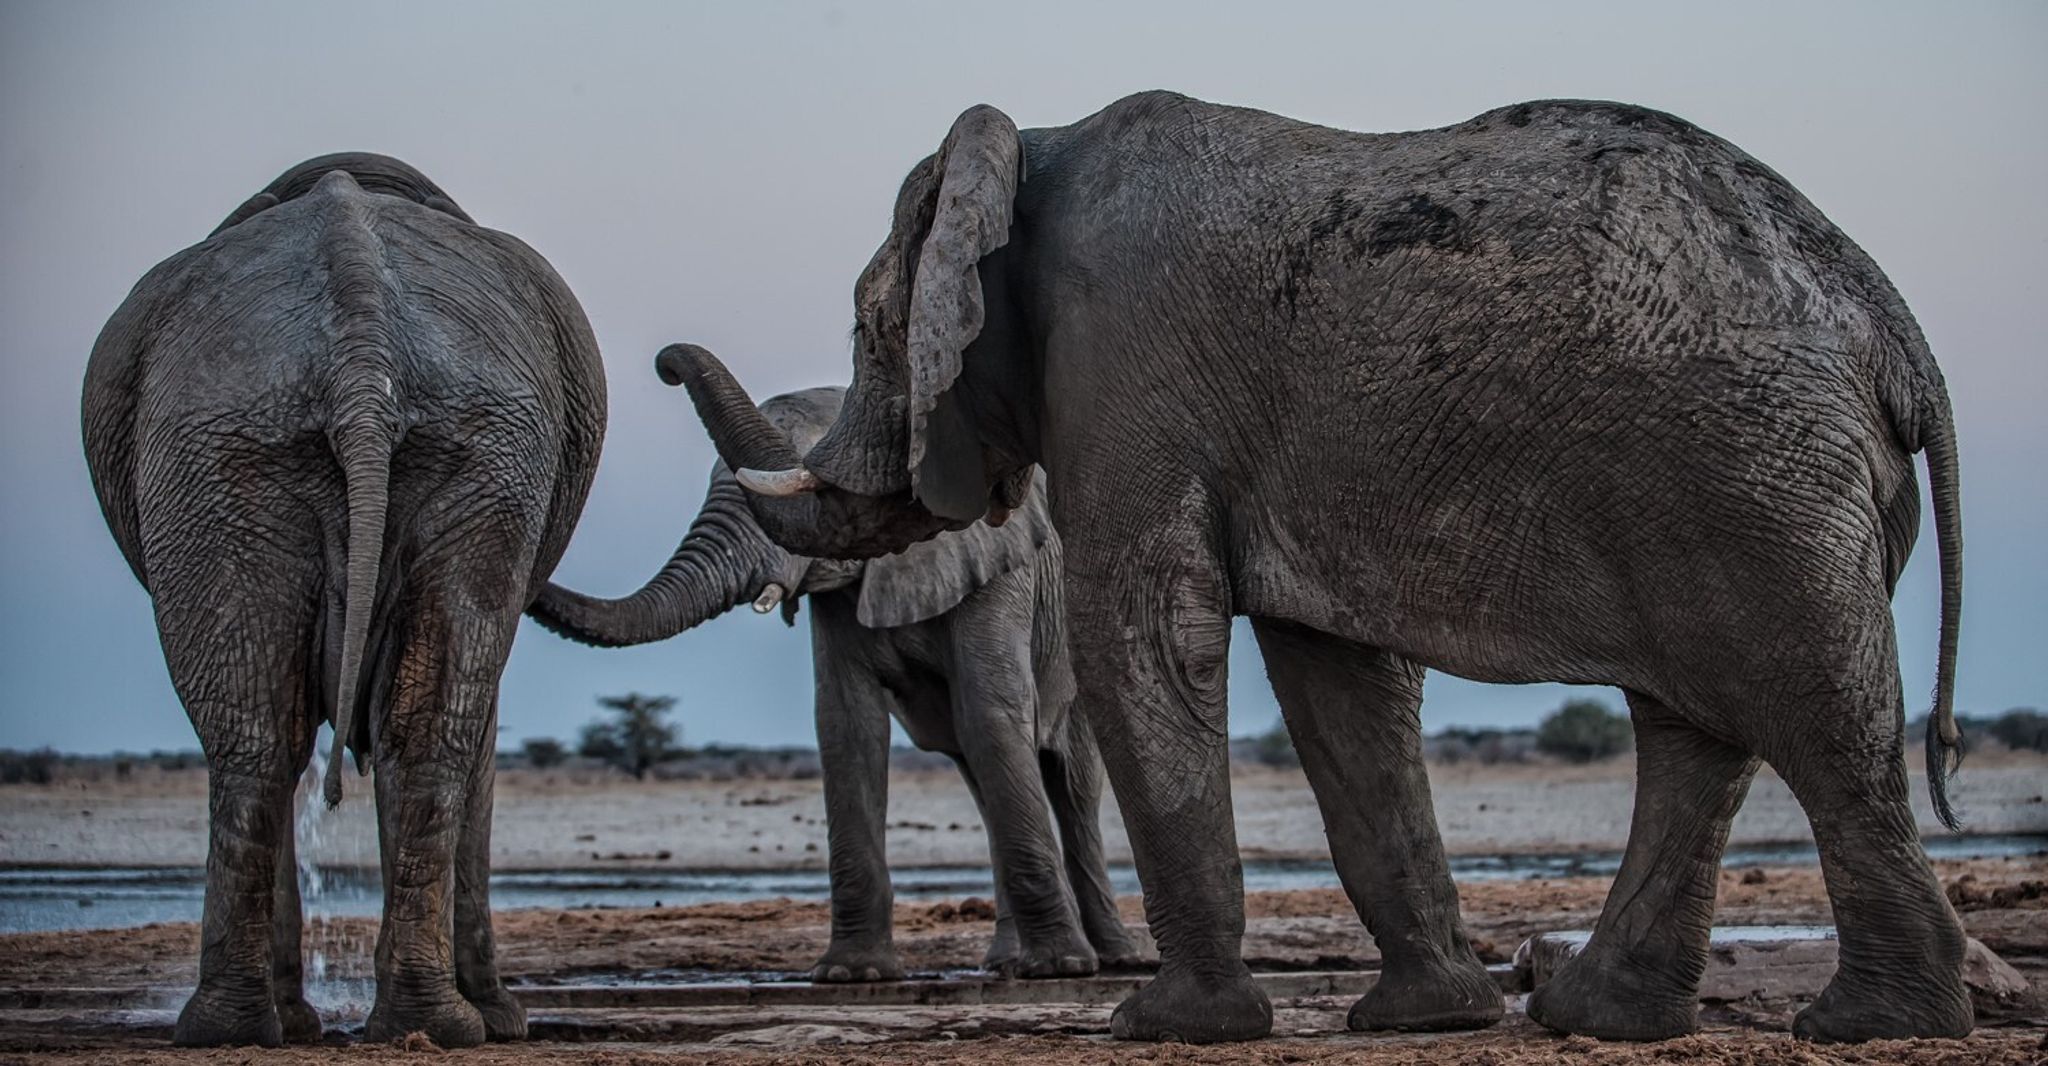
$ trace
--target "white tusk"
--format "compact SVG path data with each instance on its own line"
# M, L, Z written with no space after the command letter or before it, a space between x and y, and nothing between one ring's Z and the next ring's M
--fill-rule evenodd
M770 583L763 590L757 598L753 601L752 608L757 614L765 614L773 610L776 606L785 596L785 590L778 584Z
M815 475L803 467L777 471L762 471L749 468L740 468L736 473L736 478L743 487L757 495L780 498L806 494L816 491L822 485Z

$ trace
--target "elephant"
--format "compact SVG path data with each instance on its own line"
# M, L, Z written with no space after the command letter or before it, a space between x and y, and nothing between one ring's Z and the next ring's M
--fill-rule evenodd
M730 468L719 461L698 515L663 568L640 589L621 599L596 599L548 582L526 613L552 631L587 644L615 647L665 640L747 602L763 614L780 604L783 621L793 626L802 598L809 598L816 693L815 718L826 795L832 925L830 944L810 973L819 982L898 980L905 973L892 941L893 896L884 845L891 716L919 748L952 757L981 812L994 867L999 922L984 967L1022 977L1069 976L1137 963L1138 953L1119 917L1107 875L1097 814L1102 785L1101 761L1086 723L1069 711L1074 695L1061 605L1060 544L1041 497L998 526L978 522L909 547L899 555L852 563L795 556L773 544L754 521ZM838 416L844 390L833 386L776 396L759 412L791 440L812 443ZM670 346L656 359L660 374L672 378L693 354L688 346Z
M198 984L175 1023L181 1046L318 1041L321 1020L304 999L292 802L322 721L336 726L324 798L339 803L346 754L373 768L385 897L375 956L376 995L363 1037L380 1043L418 1030L444 1048L525 1036L525 1014L497 975L488 886L498 686L521 612L563 553L591 485L605 428L606 396L598 347L581 307L545 259L519 239L478 225L418 169L383 155L344 152L298 163L236 209L210 236L149 270L106 324L91 353L83 393L83 439L94 488L120 553L150 596L170 676L208 763L210 831Z
M1338 875L1386 959L1382 979L1350 1012L1352 1028L1444 1028L1490 1024L1503 1007L1463 936L1417 744L1424 670L1494 683L1570 682L1623 688L1638 740L1637 802L1624 860L1590 943L1527 1006L1548 1028L1606 1038L1655 1039L1691 1031L1727 828L1761 760L1787 780L1812 822L1841 941L1838 972L1793 1026L1811 1040L1964 1035L1974 1022L1959 970L1965 939L1921 848L1906 786L1903 701L1889 598L1920 524L1915 453L1927 452L1941 579L1939 671L1927 739L1935 811L1952 820L1944 784L1960 748L1952 705L1962 575L1956 434L1944 381L1917 323L1878 266L1787 181L1730 143L1663 112L1606 101L1542 101L1506 106L1439 130L1367 135L1155 91L1125 98L1070 126L1020 130L995 107L970 107L901 185L889 234L855 283L854 375L838 421L802 451L760 421L723 365L707 359L685 379L766 534L789 550L822 557L870 556L1020 505L1040 465L1064 544L1074 670L1130 833L1162 970L1116 1010L1112 1029L1123 1038L1242 1039L1270 1032L1270 1009L1241 962L1242 887L1229 804L1224 680L1231 618L1247 615L1322 813Z

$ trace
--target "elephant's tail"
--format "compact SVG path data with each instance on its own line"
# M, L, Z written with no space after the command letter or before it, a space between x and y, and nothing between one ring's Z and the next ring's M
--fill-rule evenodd
M333 718L335 730L325 785L325 801L333 808L342 798L343 761L356 736L359 706L363 700L364 661L380 578L392 459L400 432L390 315L382 273L382 251L361 205L361 193L347 173L336 171L321 180L322 192L333 192L341 202L326 235L331 296L337 310L337 336L332 355L333 376L329 387L329 442L344 475L348 515L342 655ZM366 745L357 745L359 773Z
M1962 533L1958 484L1959 470L1953 418L1949 398L1938 376L1922 406L1922 441L1928 466L1939 566L1940 592L1940 629L1937 677L1925 735L1927 775L1931 800L1938 817L1951 831L1962 828L1947 794L1947 784L1961 764L1963 749L1953 706L1962 600Z

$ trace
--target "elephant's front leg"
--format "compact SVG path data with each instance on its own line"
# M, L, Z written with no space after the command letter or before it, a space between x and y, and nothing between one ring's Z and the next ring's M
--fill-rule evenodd
M1242 960L1243 908L1242 873L1234 832L1227 751L1226 674L1230 615L1224 578L1215 556L1191 529L1176 543L1098 544L1095 537L1075 536L1067 540L1067 598L1079 699L1088 700L1108 773L1125 819L1144 892L1147 918L1162 959L1158 977L1117 1007L1111 1032L1119 1038L1201 1043L1262 1038L1272 1030L1271 1005Z
M1333 860L1347 893L1377 943L1383 958L1381 979L1351 1008L1350 1028L1426 1031L1479 1028L1496 1023L1503 1015L1502 995L1472 950L1462 928L1457 897L1437 828L1420 743L1420 704L1424 670L1390 654L1291 623L1256 617L1252 624L1291 735L1324 818Z
M863 635L847 597L825 596L811 598L816 691L815 714L826 804L831 903L831 941L810 974L815 982L899 981L905 972L893 945L893 890L887 865L885 836L888 777L889 723L895 700L860 653Z
M481 747L456 854L454 931L457 986L462 995L482 1015L488 1039L495 1041L521 1040L527 1036L526 1010L504 986L497 969L489 892L490 850L495 778L494 744ZM496 706L486 737L496 736Z

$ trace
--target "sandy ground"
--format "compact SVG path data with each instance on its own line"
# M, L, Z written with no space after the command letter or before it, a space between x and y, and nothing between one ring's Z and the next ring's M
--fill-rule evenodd
M509 982L543 983L660 971L785 972L807 969L829 940L828 904L773 899L652 909L508 910L494 915L502 973ZM160 923L135 929L0 935L0 988L145 985L185 990L197 979L197 923ZM1346 898L1337 889L1248 893L1244 955L1255 969L1266 971L1375 969L1379 955ZM1969 932L2033 977L2048 976L2048 860L2038 858L1943 861L1935 865ZM1608 888L1607 878L1588 877L1467 883L1458 887L1465 926L1483 962L1508 962L1520 942L1541 931L1592 927ZM963 969L978 966L992 926L993 906L984 898L896 904L896 944L911 971ZM1725 925L1782 925L1829 921L1825 892L1817 869L1796 867L1723 872L1716 921ZM312 921L306 942L329 955L334 978L366 977L375 919L344 918ZM1119 899L1125 920L1142 933L1143 909L1138 896Z
M884 1009L792 1011L714 1043L581 1045L544 1042L450 1054L450 1061L485 1063L689 1063L736 1060L769 1063L980 1063L1024 1058L1054 1062L1177 1063L1328 1061L1370 1063L2012 1063L2045 1061L2048 1016L1987 1017L1969 1041L1920 1041L1825 1049L1795 1044L1783 1035L1796 1002L1709 1004L1700 1037L1642 1047L1547 1035L1518 1014L1490 1032L1425 1038L1344 1034L1344 1001L1287 1003L1274 1040L1226 1049L1117 1045L1100 1039L1109 1008L1038 1009L1027 1022L1065 1035L1021 1035L980 1028L992 1008L954 1008L949 1023L967 1039L885 1040ZM772 901L645 910L504 912L495 918L505 976L516 985L672 970L769 971L799 969L823 947L829 929L825 905ZM0 988L156 986L173 1008L194 979L197 927L179 922L129 931L0 936ZM2042 983L2048 967L2048 862L2006 859L1939 863L1939 871L1969 931ZM1247 957L1261 970L1368 968L1377 956L1342 896L1334 891L1255 892L1248 897ZM1532 932L1590 925L1607 887L1601 878L1461 885L1465 921L1483 957L1502 962ZM267 1063L384 1060L424 1050L330 1046L281 1052L172 1052L158 1039L14 1029L0 1022L0 1063L31 1051L39 1061ZM983 950L991 911L983 899L898 905L898 945L914 969L970 968ZM1827 919L1819 876L1810 869L1772 868L1723 875L1718 916L1723 924L1780 924ZM309 940L340 949L338 976L359 976L372 928L369 920L343 920L316 926ZM1127 919L1142 920L1137 899L1122 900ZM915 1028L919 1020L898 1018L887 1024Z
M1988 1023L1972 1039L1814 1049L1784 1035L1796 1002L1710 1004L1699 1037L1642 1047L1554 1037L1517 1013L1488 1033L1433 1037L1365 1036L1342 1031L1347 998L1285 1003L1272 1040L1221 1049L1124 1045L1104 1040L1109 1007L810 1007L727 1021L722 1034L596 1045L545 1041L447 1054L448 1061L483 1063L982 1063L1023 1059L1063 1063L1741 1063L2048 1063L2047 1021L2036 1007ZM499 867L804 867L823 861L822 805L817 782L632 783L620 778L525 772L502 777L494 840ZM753 974L803 970L829 938L825 904L766 900L682 908L506 911L495 916L503 972L514 984L541 985L612 978L675 980L676 973ZM204 861L205 775L141 771L128 780L0 788L0 864L198 865ZM1434 767L1435 805L1451 850L1468 853L1617 849L1625 842L1633 767L1626 760L1589 767ZM159 1028L195 982L199 930L189 922L127 930L0 935L0 989L145 988ZM425 1050L334 1045L277 1052L172 1052L157 1035L77 1025L67 1012L0 1011L0 1059L90 1063L413 1061ZM2048 859L1941 861L1937 866L1970 932L2048 989ZM1377 951L1338 891L1250 893L1244 954L1259 971L1364 970L1377 966ZM1503 963L1534 932L1591 926L1608 887L1603 878L1461 884L1464 922L1484 959ZM985 861L983 831L955 777L934 772L893 779L889 843L895 864L964 864ZM1234 777L1240 842L1250 857L1324 857L1320 819L1299 773L1251 769ZM993 909L985 898L897 905L897 946L914 972L973 968L985 949ZM1973 764L1960 789L1974 831L2048 832L2048 760L2008 758ZM1724 924L1799 924L1829 920L1819 873L1811 868L1765 868L1723 874L1718 919ZM341 918L310 923L307 949L323 958L332 991L366 978L374 921ZM342 811L306 822L301 833L324 863L368 862L374 852L364 782ZM1798 840L1806 823L1778 781L1761 777L1735 830L1738 842ZM1128 855L1113 808L1104 814L1114 860ZM577 1032L574 1012L555 1014L552 1032L565 1039ZM1121 901L1127 920L1142 931L1142 905L1134 896Z
M823 868L826 842L822 788L818 781L635 782L616 774L516 771L500 775L493 835L494 868L505 870L609 867L729 869ZM205 773L142 770L130 778L0 787L0 866L203 866L207 844ZM1453 855L1620 849L1625 843L1633 798L1634 762L1626 758L1585 766L1432 766L1434 806L1447 848ZM888 840L891 864L902 866L986 864L986 834L965 788L950 771L895 775L891 780ZM1300 772L1246 767L1232 775L1239 844L1246 858L1327 858L1320 814ZM1971 832L2048 833L2048 757L2004 753L1972 760L1954 790ZM370 781L351 778L345 805L302 826L301 839L321 864L370 866L376 864ZM1808 823L1783 783L1767 771L1758 777L1732 831L1734 844L1809 840ZM1113 798L1105 797L1103 820L1110 862L1129 862L1129 850ZM1925 835L1939 835L1917 767L1913 772L1915 804Z

